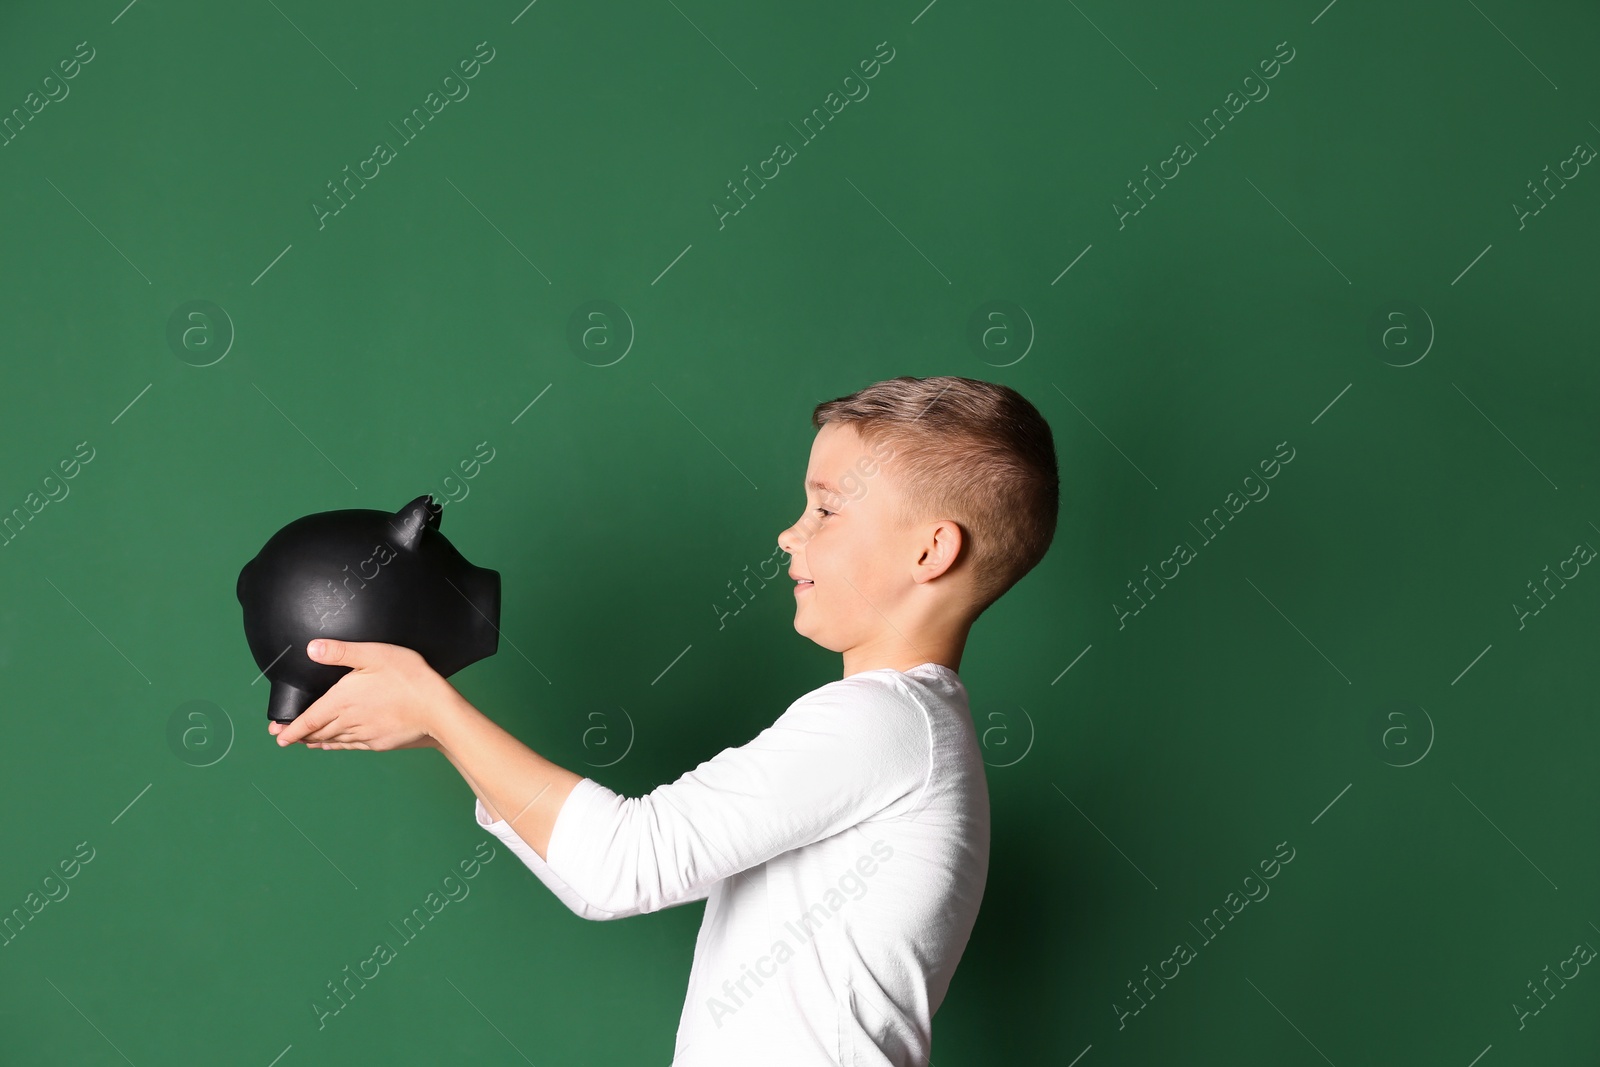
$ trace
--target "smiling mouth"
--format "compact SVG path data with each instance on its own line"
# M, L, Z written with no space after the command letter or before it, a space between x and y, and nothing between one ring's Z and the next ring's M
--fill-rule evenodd
M810 580L797 580L795 588L796 592L809 589L815 584Z

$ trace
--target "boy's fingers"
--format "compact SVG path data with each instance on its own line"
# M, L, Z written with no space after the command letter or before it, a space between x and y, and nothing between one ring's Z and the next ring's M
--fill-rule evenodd
M308 709L277 733L277 740L281 747L292 744L328 725L337 716L333 713Z
M306 653L308 658L320 663L349 666L355 669L384 662L389 645L381 642L358 642L327 638L317 638L307 643Z
M310 641L306 650L308 658L318 662L334 664L344 664L347 651L347 642L336 639L321 638Z

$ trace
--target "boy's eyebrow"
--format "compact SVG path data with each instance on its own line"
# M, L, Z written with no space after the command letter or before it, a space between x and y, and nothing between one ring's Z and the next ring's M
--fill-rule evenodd
M807 488L816 489L825 492L839 492L834 486L818 479L811 479L806 483Z

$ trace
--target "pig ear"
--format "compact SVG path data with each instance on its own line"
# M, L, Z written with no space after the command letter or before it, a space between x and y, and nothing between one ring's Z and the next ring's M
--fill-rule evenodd
M434 502L429 494L415 499L396 513L396 521L389 524L395 535L393 542L398 549L415 550L420 543L423 528L439 529L443 506Z

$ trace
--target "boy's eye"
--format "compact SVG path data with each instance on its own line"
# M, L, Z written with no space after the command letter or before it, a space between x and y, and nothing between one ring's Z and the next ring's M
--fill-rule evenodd
M819 507L813 510L815 510L822 513L824 516L829 515L834 513L823 508Z

